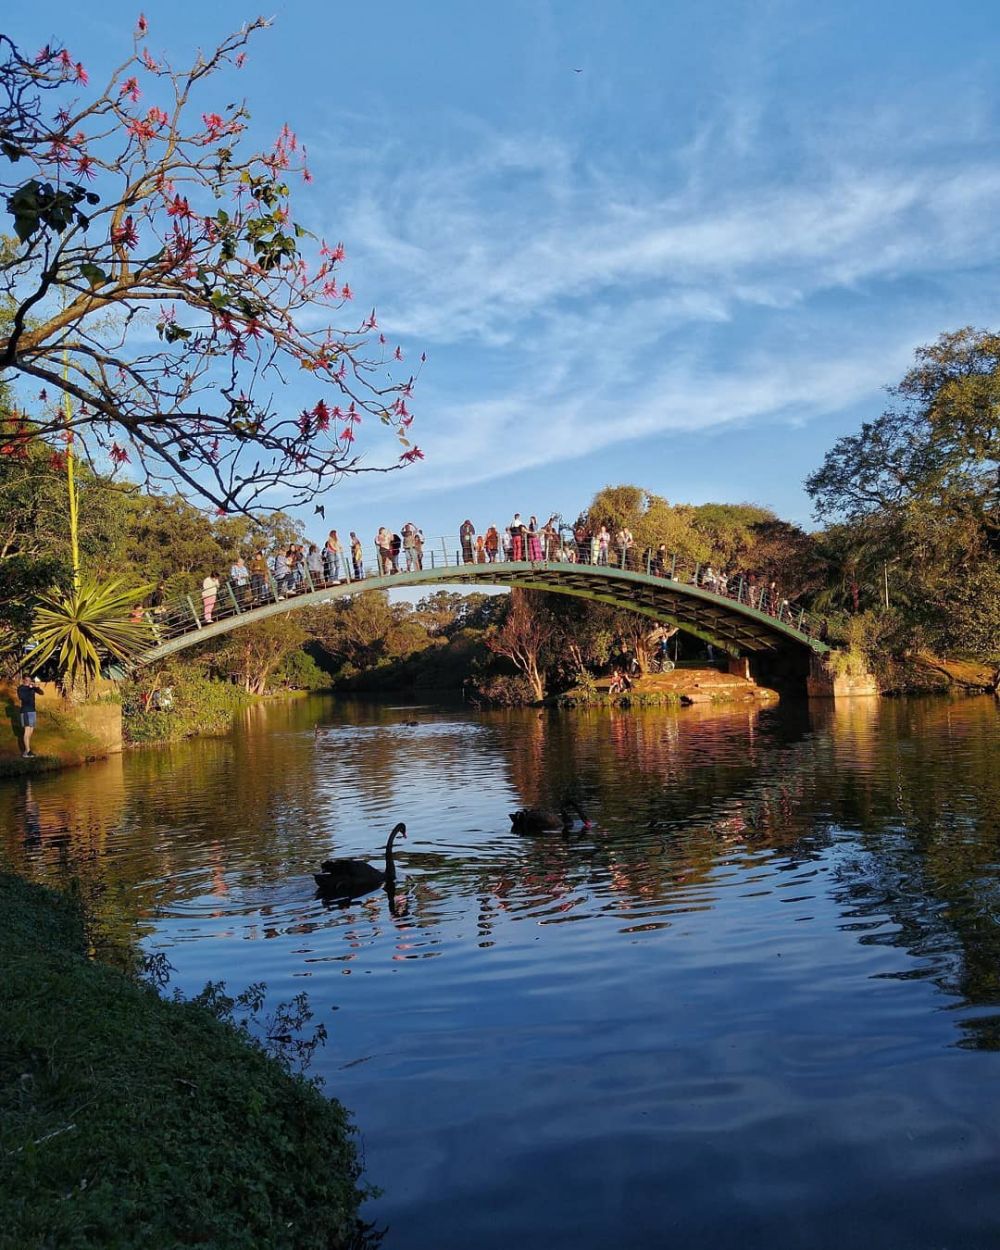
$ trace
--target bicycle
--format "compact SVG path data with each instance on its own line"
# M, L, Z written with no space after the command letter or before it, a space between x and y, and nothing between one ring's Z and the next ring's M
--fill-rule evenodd
M650 672L666 674L674 671L676 666L674 661L666 657L654 657L650 662Z

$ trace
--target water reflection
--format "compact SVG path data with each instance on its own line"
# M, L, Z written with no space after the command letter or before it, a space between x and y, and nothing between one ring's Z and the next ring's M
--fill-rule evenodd
M185 989L222 976L236 986L262 978L286 998L308 984L322 1009L338 1010L324 1071L364 1124L374 1180L388 1189L377 1212L406 1222L386 1244L405 1247L499 1243L485 1212L532 1188L540 1157L563 1178L551 1219L523 1213L515 1227L528 1244L558 1245L587 1209L596 1246L615 1240L614 1222L595 1195L652 1187L630 1212L634 1244L657 1244L658 1212L676 1197L675 1228L726 1245L729 1225L690 1171L696 1165L731 1175L722 1207L758 1245L788 1244L788 1210L828 1219L809 1244L843 1245L851 1230L834 1217L828 1178L839 1169L878 1209L911 1165L917 1174L955 1124L912 1091L914 1064L976 1139L999 1109L963 1068L938 1067L938 1054L1000 1049L1000 805L994 700L892 702L871 700L760 707L481 713L310 702L253 707L234 736L150 751L0 789L4 855L22 872L42 881L80 880L97 918L94 939L114 947L136 933L168 951ZM398 846L399 882L341 907L315 896L311 872L330 855L380 860L386 829L405 820L410 841ZM510 832L509 810L554 805L572 793L596 823L580 833L523 838ZM938 1220L944 1245L959 1218L951 1201L930 1185L911 1203L916 1240L886 1232L893 1244L924 1244ZM993 1193L950 1159L933 1174L975 1192L984 1211ZM435 1202L445 1158L465 1223L453 1237L453 1212ZM392 1108L402 1097L428 1137L414 1172L414 1140ZM774 1174L798 1177L795 1198L762 1199ZM654 1176L639 1123L662 1153ZM888 1123L892 1124L892 1169L879 1165ZM866 1129L841 1118L852 1096ZM889 1094L899 1101L888 1121L874 1110ZM702 1148L723 1125L730 1145Z

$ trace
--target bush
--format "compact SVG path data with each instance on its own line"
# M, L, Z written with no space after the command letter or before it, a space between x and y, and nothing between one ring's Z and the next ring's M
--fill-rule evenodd
M298 1054L313 1047L309 1038L276 1062L234 1017L232 1009L261 996L256 986L240 999L228 999L216 985L191 1002L163 1000L151 989L88 957L80 911L67 898L0 874L0 903L6 921L0 935L0 1153L6 1180L0 1192L1 1245L13 1247L59 1246L79 1250L134 1246L211 1246L236 1250L330 1250L369 1244L357 1220L357 1205L365 1197L350 1123L344 1108L291 1069ZM266 1032L297 1031L309 1012L299 999Z
M329 688L331 684L330 675L320 668L313 657L303 650L298 650L289 654L282 662L275 673L271 684L275 687L312 691Z
M155 674L144 670L138 677L124 684L122 692L124 739L131 743L167 741L203 734L222 734L229 730L234 714L249 701L248 696L234 685L209 678L199 669L184 661L174 661ZM172 705L169 710L145 709L146 697L155 683L158 690L172 688Z
M475 677L470 683L470 690L474 700L498 706L524 706L535 702L535 696L529 681L521 675L513 674L483 674Z

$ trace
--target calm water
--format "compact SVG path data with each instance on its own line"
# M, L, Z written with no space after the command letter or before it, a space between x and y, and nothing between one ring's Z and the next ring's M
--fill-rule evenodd
M231 738L193 742L0 789L1 847L21 872L47 882L79 876L112 941L138 932L147 948L166 951L186 992L223 978L232 990L263 979L276 1003L305 989L331 1036L313 1067L357 1116L370 1180L385 1190L369 1213L388 1226L387 1250L664 1246L986 1248L1000 1240L1000 711L992 698L961 701L869 701L731 710L474 714L462 709L373 707L320 699L253 709ZM381 891L343 910L315 899L310 870L330 852L375 859L391 825L402 818L411 836L398 844L402 880L392 908ZM521 838L509 833L509 809L554 800L572 790L597 822L584 836Z

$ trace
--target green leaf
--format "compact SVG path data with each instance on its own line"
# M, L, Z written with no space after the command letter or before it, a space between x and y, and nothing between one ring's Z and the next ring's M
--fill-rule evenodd
M96 287L105 283L109 280L108 274L98 266L90 262L85 262L80 267L80 273L83 278L89 282L92 287Z
M67 593L56 592L39 597L32 632L35 645L30 657L30 670L36 672L49 660L56 658L62 679L72 684L79 680L90 682L98 677L103 663L110 658L127 662L148 645L152 635L148 622L130 620L132 608L151 590L152 586L133 587L120 577L101 583L88 579Z

